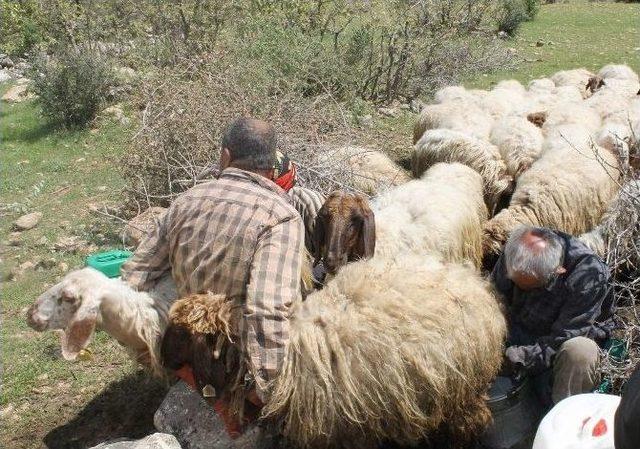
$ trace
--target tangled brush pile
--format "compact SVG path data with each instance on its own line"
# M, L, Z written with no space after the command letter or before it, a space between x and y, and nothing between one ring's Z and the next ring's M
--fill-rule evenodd
M454 439L469 439L486 426L491 418L483 395L500 367L506 325L491 287L470 268L461 265L443 264L430 257L411 256L395 259L375 258L346 265L322 290L312 294L294 309L291 323L290 342L281 372L273 385L271 398L263 410L264 416L281 424L282 434L297 447L373 447L387 439L400 444L415 444L439 430L445 430Z

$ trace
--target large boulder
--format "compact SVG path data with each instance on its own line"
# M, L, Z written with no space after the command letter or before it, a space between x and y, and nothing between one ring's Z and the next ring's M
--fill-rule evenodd
M181 449L181 446L178 441L173 435L160 433L155 433L144 438L137 440L126 440L120 439L109 442L102 443L89 449Z
M183 382L178 382L170 390L154 416L154 424L157 431L174 434L184 449L273 449L277 447L276 439L256 425L250 425L240 437L232 439L227 432L223 421L203 398Z
M123 231L123 236L126 244L131 246L136 247L150 234L155 230L158 220L166 210L166 208L153 206L149 208L129 221Z

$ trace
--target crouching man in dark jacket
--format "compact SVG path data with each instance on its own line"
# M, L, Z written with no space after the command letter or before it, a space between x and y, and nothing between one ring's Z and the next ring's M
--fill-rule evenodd
M548 399L549 388L554 403L572 395L593 391L597 383L598 346L608 339L613 328L613 294L609 279L609 269L603 261L576 238L563 233L543 228L523 227L513 231L492 273L492 278L497 290L504 296L509 329L505 363L507 371L522 372L533 377L538 387Z

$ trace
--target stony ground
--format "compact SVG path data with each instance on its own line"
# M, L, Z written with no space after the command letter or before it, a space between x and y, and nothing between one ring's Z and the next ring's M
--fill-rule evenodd
M89 211L92 204L118 204L122 182L115 159L124 149L136 122L126 125L110 117L99 118L90 129L72 132L50 128L39 115L36 104L29 100L15 105L0 104L1 163L0 168L0 255L2 270L2 314L1 341L4 379L0 399L0 448L83 448L107 439L123 436L138 437L152 432L152 415L164 394L165 386L151 380L128 360L123 350L103 334L97 336L88 359L73 363L64 362L60 357L58 337L52 333L38 334L27 327L24 319L27 306L67 270L82 266L86 253L122 247L118 235L120 225ZM640 5L578 2L544 6L536 20L526 24L516 38L504 42L513 49L520 63L515 69L468 80L467 85L485 88L500 79L513 77L524 82L563 69L584 66L594 70L609 62L626 63L640 71ZM377 142L385 135L399 151L409 147L414 116L405 112L396 118L376 118L372 134ZM13 224L22 214L40 211L42 217L34 228L16 233ZM9 88L9 83L0 84L0 95Z

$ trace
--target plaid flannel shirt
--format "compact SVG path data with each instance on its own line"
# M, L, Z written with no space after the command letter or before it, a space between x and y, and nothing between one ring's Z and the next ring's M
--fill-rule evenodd
M170 271L181 296L208 291L226 295L234 304L232 326L241 343L247 362L247 368L255 380L259 396L263 398L267 384L277 373L282 362L289 335L289 316L292 303L300 298L300 278L304 232L301 217L289 203L287 195L274 183L256 174L234 168L227 168L217 180L196 186L177 198L162 217L154 233L141 243L131 260L122 266L122 278L138 290L148 290L161 277Z

